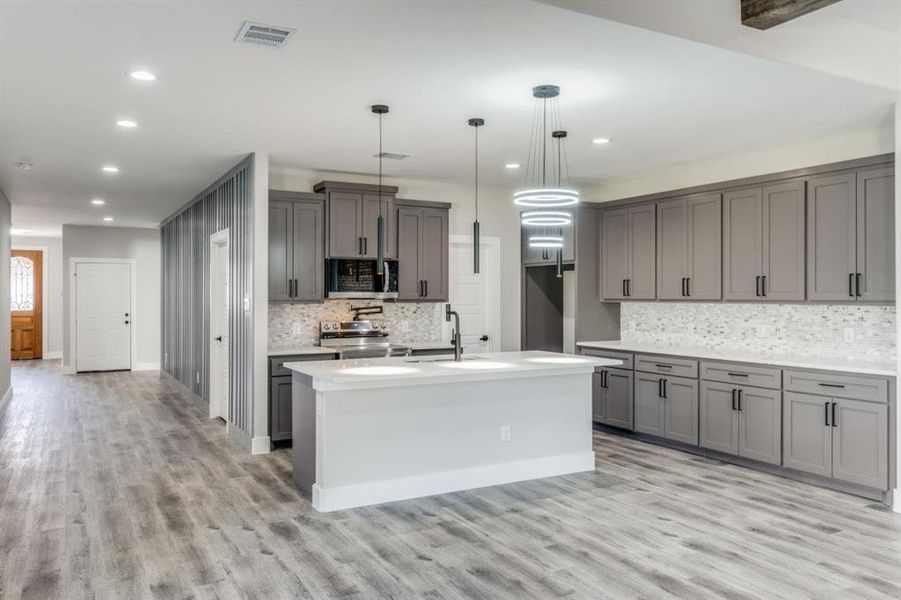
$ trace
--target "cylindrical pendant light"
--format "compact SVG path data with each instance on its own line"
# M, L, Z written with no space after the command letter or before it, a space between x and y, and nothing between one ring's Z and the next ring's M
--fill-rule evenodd
M558 187L562 187L562 141L567 135L567 131L563 130L552 131L552 138L557 139L557 159L558 163L557 167L558 183ZM563 278L563 247L562 246L556 250L556 278ZM559 234L562 239L563 236L562 225L559 230Z
M382 208L382 165L383 155L382 116L390 111L387 105L378 104L371 107L373 113L378 115L379 121L379 142L378 163L379 167L378 178L378 191L379 213L377 221L377 250L376 273L384 276L386 272L384 255L385 251L385 226Z
M478 189L478 128L484 125L484 119L480 118L472 118L468 120L468 124L474 128L475 135L474 168L474 193L475 215L473 226L473 271L476 275L480 273L480 224L478 218L478 210L479 206Z

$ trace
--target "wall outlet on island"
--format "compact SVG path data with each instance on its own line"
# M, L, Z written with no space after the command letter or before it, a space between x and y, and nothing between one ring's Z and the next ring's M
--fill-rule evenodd
M510 442L512 438L512 429L511 425L501 425L500 438L501 442Z

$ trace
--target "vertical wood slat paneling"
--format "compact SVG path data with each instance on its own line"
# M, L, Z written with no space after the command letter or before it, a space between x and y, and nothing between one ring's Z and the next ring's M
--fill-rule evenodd
M248 157L181 211L163 223L161 239L162 291L162 347L165 371L209 404L209 346L210 342L209 281L210 258L209 237L225 228L229 229L230 310L229 321L229 422L249 436L251 427L253 372L253 325L251 311L244 311L243 300L252 296L253 232L253 189L252 157Z

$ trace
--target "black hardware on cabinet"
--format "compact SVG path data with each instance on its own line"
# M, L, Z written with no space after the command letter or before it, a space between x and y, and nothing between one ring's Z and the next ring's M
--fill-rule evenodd
M671 369L674 367L672 365L655 363L656 368Z
M849 293L849 296L854 297L855 297L854 287L855 279L855 274L853 273L849 273L849 285L848 289Z
M622 282L622 294L625 298L628 294L627 295L626 283L627 279L623 279Z
M861 273L857 273L855 279L855 293L857 297L861 297L861 277L862 277Z
M289 297L293 297L295 296L294 285L294 279L289 279L288 282L289 286L288 295Z
M662 379L658 379L658 397L662 398L663 396L663 379L661 378Z
M668 394L667 385L668 381L665 379L663 379L663 398L666 399L668 398Z
M686 277L685 291L685 295L686 297L690 297L690 277Z
M681 281L681 294L683 297L687 295L686 292L686 278L683 277Z
M489 336L487 335L483 335L480 337L480 341L487 341L489 340Z
M766 278L768 277L764 274L761 278L761 286L762 296L766 298Z
M631 280L629 277L626 281L627 285L627 296L631 297Z
M820 382L819 385L823 387L842 388L846 387L844 386L846 385L842 384L826 383Z
M829 416L830 403L826 402L824 406L825 412L825 425L830 427Z
M222 342L223 338L222 336L217 336L215 339L215 341L220 342Z
M738 389L737 392L738 392L737 397L738 395L738 411L743 411L742 404L742 391L744 390Z
M837 404L836 402L832 402L832 408L831 421L832 421L831 425L832 427L836 427L836 408Z
M124 324L128 325L130 323L127 319L126 321L125 319Z
M730 376L735 377L744 377L746 378L750 376L746 373L737 373L730 372L726 373Z
M737 410L737 400L736 402L737 391L736 389L732 389L732 410Z
M125 314L124 312L124 316L127 317L129 316L129 313L126 312Z
M428 280L424 280L424 296L427 297L428 297Z
M755 295L759 297L761 296L760 287L761 278L762 277L758 276L755 279Z
M363 240L363 244L364 244L363 248L363 253L364 255L368 253L368 237L364 237Z

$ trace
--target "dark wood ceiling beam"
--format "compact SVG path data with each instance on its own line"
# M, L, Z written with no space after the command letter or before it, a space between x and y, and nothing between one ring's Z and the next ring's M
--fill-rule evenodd
M741 0L741 14L742 24L760 30L766 30L799 17L835 3L840 0Z

